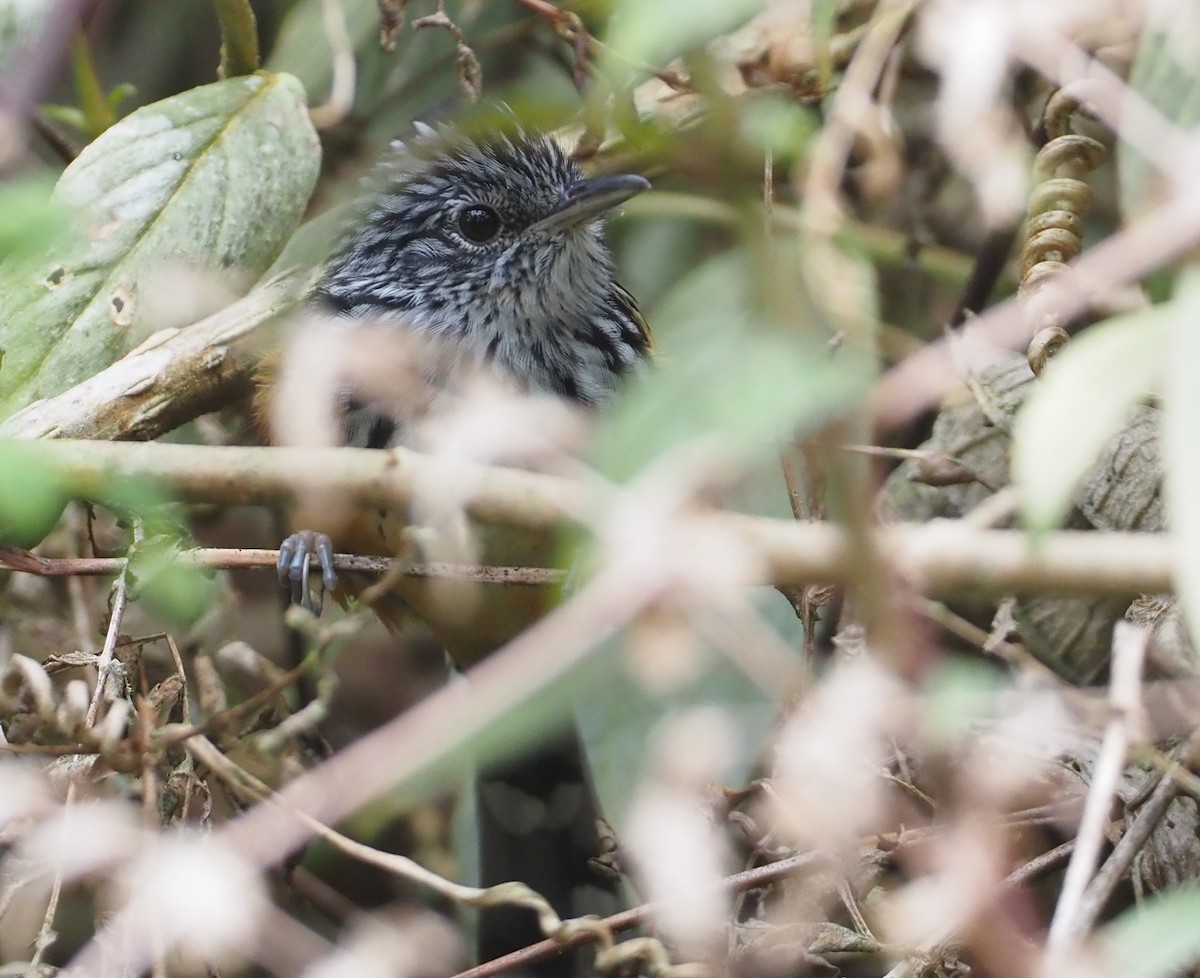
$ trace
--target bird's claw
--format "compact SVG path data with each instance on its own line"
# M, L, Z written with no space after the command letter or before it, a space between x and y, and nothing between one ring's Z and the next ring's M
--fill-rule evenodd
M336 589L338 579L333 564L334 551L331 539L328 535L309 530L300 530L287 537L280 545L276 568L281 582L290 589L292 602L319 616L321 613L324 593ZM321 570L321 586L314 592L310 578L310 567L314 555Z

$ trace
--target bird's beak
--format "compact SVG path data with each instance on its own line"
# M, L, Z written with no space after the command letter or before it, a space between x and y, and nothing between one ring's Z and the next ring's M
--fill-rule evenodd
M640 175L622 174L579 180L564 191L555 210L534 226L535 230L546 232L584 225L639 193L650 188L650 182Z

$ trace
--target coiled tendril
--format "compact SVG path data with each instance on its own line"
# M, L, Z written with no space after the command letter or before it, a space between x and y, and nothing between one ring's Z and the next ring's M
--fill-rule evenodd
M1046 106L1043 119L1048 140L1034 159L1034 187L1031 195L1021 259L1020 295L1030 298L1081 251L1084 218L1092 206L1093 192L1084 177L1099 167L1107 157L1107 149L1099 140L1073 132L1072 119L1082 102L1070 89L1064 88L1053 93ZM1043 325L1047 328L1060 328L1062 324L1049 317ZM1039 372L1044 360L1040 356L1034 372Z

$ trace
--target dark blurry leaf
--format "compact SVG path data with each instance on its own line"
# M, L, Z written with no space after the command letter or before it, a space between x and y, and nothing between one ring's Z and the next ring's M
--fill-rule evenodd
M1173 305L1180 305L1179 313L1172 318L1170 339L1167 345L1164 372L1163 397L1164 414L1163 421L1164 483L1168 525L1177 537L1176 585L1194 646L1200 648L1197 638L1200 633L1200 452L1197 447L1200 424L1200 334L1196 321L1200 314L1200 271L1192 269L1181 281Z
M69 225L67 209L51 199L52 183L49 177L36 176L23 178L0 185L0 214L4 214L0 226L0 262L10 256L29 256L41 253L52 246L57 238L65 233Z
M1126 978L1161 978L1184 973L1187 966L1200 959L1200 929L1195 925L1200 916L1200 890L1193 886L1179 889L1146 901L1123 914L1100 932L1101 941L1108 953L1111 965L1109 973L1122 975Z
M568 681L574 696L576 721L586 750L594 786L606 817L619 832L651 754L647 749L664 717L698 708L718 709L736 735L729 745L731 767L724 772L727 784L746 783L761 760L759 745L778 721L780 705L725 657L701 646L691 651L695 661L680 663L677 681L652 686L630 666L630 647L612 642L597 655L593 655Z
M663 344L656 366L632 385L607 416L597 442L598 467L614 478L626 480L659 455L691 438L718 434L747 460L774 449L775 438L829 419L850 404L865 388L869 371L847 351L834 352L756 321L752 291L755 286L745 254L732 251L705 263L670 292L650 319Z
M0 441L0 541L27 549L39 543L57 523L69 498L55 467L38 453L35 445L14 441Z
M1075 493L1110 438L1115 435L1133 407L1146 396L1156 382L1169 329L1174 319L1200 316L1200 296L1184 297L1102 323L1077 336L1052 360L1015 419L1013 438L1012 470L1027 526L1042 531L1058 526L1071 509Z
M1156 15L1143 34L1131 71L1130 84L1136 93L1185 133L1200 121L1200 35L1193 20L1190 24L1185 21L1195 13L1190 7L1177 9L1169 6L1149 8ZM1117 148L1119 183L1119 200L1123 216L1129 220L1151 208L1167 191L1160 158L1157 165L1127 142L1121 139ZM1183 30L1177 21L1184 15Z
M53 200L79 213L82 227L40 260L7 261L0 269L0 349L0 417L35 399L54 395L108 365L153 330L139 300L171 265L235 278L229 285L243 291L267 268L300 221L319 169L319 146L305 109L304 92L293 77L255 75L209 85L140 109L109 129L74 161L59 181Z
M36 38L46 18L54 6L47 0L0 0L0 75L4 74L17 60L20 52Z
M685 52L743 24L763 7L763 0L637 0L615 0L607 36L608 43L624 57L654 65L662 65Z

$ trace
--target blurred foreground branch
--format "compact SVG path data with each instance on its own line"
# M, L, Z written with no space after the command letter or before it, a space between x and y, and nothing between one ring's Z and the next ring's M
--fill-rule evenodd
M608 513L639 504L639 483L624 492L543 474L445 459L404 450L259 448L63 441L37 446L61 477L68 494L103 501L106 482L115 476L159 485L187 501L250 504L285 502L298 494L324 496L346 506L407 508L426 499L455 500L468 515L482 523L544 528L575 522L598 527ZM883 526L875 531L878 547L894 569L919 589L933 595L961 592L964 588L1001 593L1042 591L1122 595L1172 590L1174 543L1167 535L1066 531L1035 539L1019 531L979 530L957 521L935 521L927 524ZM851 581L855 575L852 550L841 527L829 524L803 523L688 508L676 516L685 534L709 525L728 531L762 562L761 582L782 585Z

